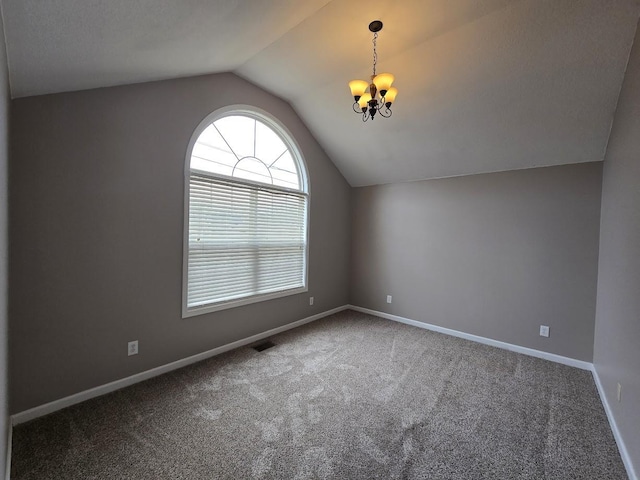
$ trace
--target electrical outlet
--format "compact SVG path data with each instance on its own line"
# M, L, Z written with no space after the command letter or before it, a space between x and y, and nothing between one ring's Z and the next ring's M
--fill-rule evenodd
M309 298L309 305L312 306L314 305L314 297L312 296L310 297Z
M549 337L550 333L550 328L549 326L541 325L540 328L540 336L545 337Z
M621 402L621 397L622 387L620 383L618 383L617 386L617 401L620 402Z
M391 295L387 295L387 299L386 300L388 304L391 304L392 302L392 297Z
M128 342L128 356L130 356L138 354L138 342L137 340L135 341Z

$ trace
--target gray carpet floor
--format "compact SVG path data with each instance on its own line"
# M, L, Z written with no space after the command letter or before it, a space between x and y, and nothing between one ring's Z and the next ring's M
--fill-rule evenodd
M136 479L627 479L625 471L590 372L581 370L350 311L346 311L273 337L276 346L260 353L247 346L16 427L13 436L12 480Z

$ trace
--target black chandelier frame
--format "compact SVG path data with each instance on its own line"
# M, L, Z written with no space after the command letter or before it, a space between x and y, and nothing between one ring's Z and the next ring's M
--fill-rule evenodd
M363 123L370 119L374 120L376 113L385 118L392 117L391 102L385 102L386 90L380 90L380 101L375 98L378 91L373 79L376 77L377 57L377 44L378 32L382 30L384 24L379 20L374 20L369 25L369 29L373 34L373 73L371 76L371 82L369 86L369 92L372 99L368 101L366 106L361 107L359 103L361 96L359 95L354 96L354 100L353 109L355 113L362 115Z

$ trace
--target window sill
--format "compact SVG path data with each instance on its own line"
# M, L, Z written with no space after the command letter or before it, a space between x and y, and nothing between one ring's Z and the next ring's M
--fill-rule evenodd
M284 297L297 294L303 293L308 291L308 286L293 289L248 297L228 301L188 308L183 307L182 318L187 318L246 305Z

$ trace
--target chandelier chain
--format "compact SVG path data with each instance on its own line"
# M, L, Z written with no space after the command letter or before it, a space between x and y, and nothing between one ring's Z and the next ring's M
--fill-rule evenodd
M373 73L374 77L376 75L377 57L377 51L376 46L377 48L377 42L378 34L376 31L373 36Z

